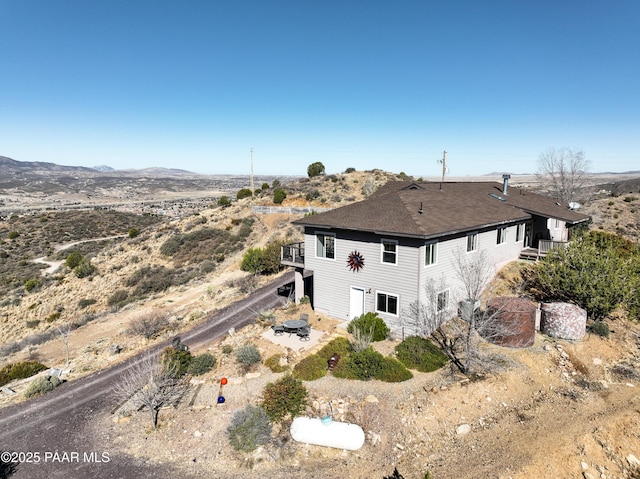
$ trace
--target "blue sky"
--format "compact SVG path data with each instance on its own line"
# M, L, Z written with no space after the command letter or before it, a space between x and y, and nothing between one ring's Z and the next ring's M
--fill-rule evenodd
M47 161L67 165L95 166L105 164L118 169L160 166L204 173L249 173L252 147L255 174L304 175L310 162L322 161L328 173L375 168L421 176L439 175L443 149L452 176L476 175L497 171L534 172L541 152L550 147L582 148L594 172L640 170L640 4L637 0L595 1L402 1L298 0L286 1L0 0L0 154L21 161Z

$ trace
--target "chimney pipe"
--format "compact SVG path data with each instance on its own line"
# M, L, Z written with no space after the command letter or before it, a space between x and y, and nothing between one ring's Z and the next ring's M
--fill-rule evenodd
M510 175L508 174L503 174L503 187L502 192L504 196L508 195L508 180L510 179Z

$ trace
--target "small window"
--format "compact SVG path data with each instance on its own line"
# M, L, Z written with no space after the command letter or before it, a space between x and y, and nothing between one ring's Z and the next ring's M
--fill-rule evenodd
M316 236L317 240L316 243L317 247L316 252L316 256L320 258L335 259L335 236L329 234L317 233Z
M472 233L467 235L467 252L470 252L478 250L477 249L478 238L478 234L476 233Z
M523 241L524 237L524 231L525 227L524 223L520 223L522 224L518 224L516 228L516 242L518 242Z
M384 293L377 293L376 310L378 312L386 313L394 315L398 315L398 296L392 294Z
M449 307L449 291L447 290L437 294L437 312L440 313L445 312Z
M501 227L497 229L497 244L503 244L506 242L507 234L507 228L505 227Z
M555 229L559 229L560 227L560 221L559 219L555 219Z
M397 263L397 248L398 244L397 241L391 240L382 240L382 263L395 264Z
M427 266L436 264L437 260L437 242L431 242L426 244L425 253L425 265Z

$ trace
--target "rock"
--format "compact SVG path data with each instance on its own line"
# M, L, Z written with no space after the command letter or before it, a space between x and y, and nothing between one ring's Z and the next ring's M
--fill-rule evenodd
M253 373L248 373L244 376L247 380L251 379L255 379L260 377L261 375L261 373L257 372L251 372Z
M461 435L463 435L469 433L471 430L471 425L467 424L461 424L463 425L459 425L456 429L456 434Z
M583 472L582 475L584 479L595 479L595 477L591 474L588 472Z
M631 466L640 467L640 461L635 455L631 454L629 454L626 459Z
M582 460L581 465L582 469L585 471L589 469L589 465L583 461Z
M115 355L120 353L121 352L123 348L118 344L112 344L109 349L111 355Z
M193 433L194 437L202 437L203 435L203 433L197 430Z
M372 395L368 395L365 399L366 402L369 403L377 403L379 402L376 396Z
M596 365L602 365L603 361L599 358L593 358L593 364Z

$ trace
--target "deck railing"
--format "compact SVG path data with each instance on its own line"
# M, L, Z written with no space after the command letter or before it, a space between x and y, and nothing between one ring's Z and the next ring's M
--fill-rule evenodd
M281 246L281 261L283 264L296 265L304 265L304 242L298 242L285 245Z
M551 249L559 247L566 247L569 243L564 241L543 240L539 240L538 247L538 252L539 256L543 256L547 254Z

